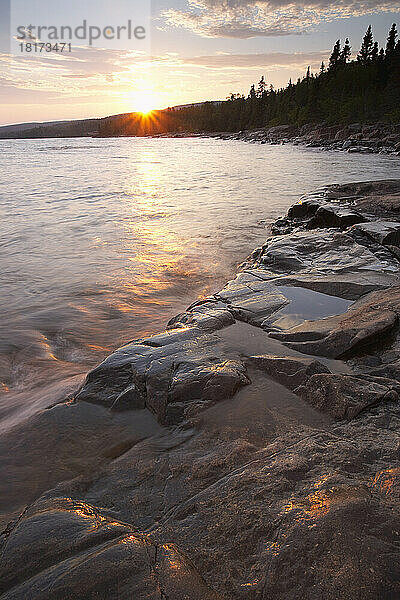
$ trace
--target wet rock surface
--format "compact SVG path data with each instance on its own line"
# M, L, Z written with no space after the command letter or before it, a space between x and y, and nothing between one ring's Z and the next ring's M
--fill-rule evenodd
M1 423L1 522L0 599L108 599L241 600L336 599L396 600L400 595L400 342L398 328L400 309L399 261L396 254L397 204L400 182L373 182L330 187L299 203L275 224L274 234L250 256L235 279L211 297L197 302L171 320L165 332L132 342L117 350L88 375L78 391L62 400L39 408L17 423Z
M314 148L345 151L349 153L371 154L375 153L400 155L400 126L378 123L372 126L355 123L347 126L339 125L330 126L325 123L313 124L304 124L300 127L286 125L241 131L237 133L228 133L216 134L216 136L225 139L236 139L252 143L271 144L280 144L291 143L297 145L303 145Z

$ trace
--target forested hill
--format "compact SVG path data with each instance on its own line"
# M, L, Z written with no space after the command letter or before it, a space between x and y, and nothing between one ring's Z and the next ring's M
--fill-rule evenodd
M384 48L380 48L373 38L371 27L367 30L356 58L352 59L352 50L348 39L336 42L328 64L322 63L319 73L314 74L308 69L304 77L295 83L290 82L286 88L275 90L262 77L258 85L253 85L247 97L234 93L224 102L217 103L209 102L196 106L155 112L151 117L145 118L135 114L103 120L100 124L100 135L153 135L159 133L177 132L198 133L202 132L233 131L286 124L300 126L307 123L345 124L357 122L370 123L381 121L388 123L400 123L400 43L395 23L391 28Z
M285 125L300 127L306 124L345 125L352 123L373 124L379 122L389 125L400 124L400 44L396 24L392 24L385 46L381 48L375 40L370 26L366 32L360 50L353 53L349 40L337 40L327 64L322 63L318 73L312 73L309 67L303 77L281 89L275 90L262 76L258 84L252 86L248 95L232 94L226 100L185 105L152 112L148 115L129 113L98 119L0 127L0 138L74 137L89 136L137 136L171 134L191 134L221 132L236 132L244 130Z

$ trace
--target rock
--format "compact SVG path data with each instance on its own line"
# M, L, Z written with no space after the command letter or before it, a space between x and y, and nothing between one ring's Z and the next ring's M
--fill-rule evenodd
M397 220L400 214L400 181L398 180L390 180L366 182L355 183L343 185L336 185L330 186L325 189L325 195L328 199L332 199L342 201L347 201L351 200L355 206L362 214L374 216L388 220Z
M178 327L199 327L208 331L214 331L235 323L235 320L231 311L227 308L226 304L213 298L209 298L205 300L197 302L190 306L185 312L178 315L170 320L167 327L171 329Z
M242 361L226 358L220 359L214 354L220 340L198 330L189 328L169 331L157 336L143 340L141 344L130 344L118 350L88 375L84 385L76 397L76 401L83 401L110 407L115 411L129 410L147 407L155 415L160 423L170 425L177 424L186 418L187 412L207 406L212 403L232 397L241 386L249 383Z
M391 401L398 402L400 385L394 381L388 383L386 379L374 380L338 374L313 374L306 382L297 389L296 393L313 406L322 412L326 412L335 419L353 419L363 411L384 401Z
M318 275L353 273L356 281L359 273L364 275L369 271L377 273L397 273L397 266L389 253L383 258L379 257L369 248L358 243L348 234L329 229L320 232L309 231L311 232L300 231L284 236L276 236L267 241L256 261L270 273L281 274L297 273L295 274L314 273L318 264Z
M399 279L396 274L382 273L368 270L364 272L360 271L359 273L335 273L323 275L312 273L303 273L272 278L274 285L279 286L296 286L313 290L317 292L351 300L356 300L370 292L381 289L385 289L390 286L400 284Z
M332 374L327 366L314 359L303 357L280 357L264 355L249 357L249 364L254 365L294 392L319 411L326 413L335 419L353 419L363 411L384 401L399 401L400 383L383 377L357 377L336 373Z
M205 358L187 360L177 357L173 362L153 361L146 374L146 406L156 414L160 422L167 425L174 425L180 423L188 416L216 402L231 398L242 385L250 384L244 365L240 361Z
M350 153L356 153L367 154L374 153L374 149L367 146L363 145L365 146L353 146L349 148L348 148L347 152Z
M179 549L173 544L158 545L147 535L138 534L129 524L119 522L104 515L97 508L82 502L75 502L68 498L58 498L51 501L42 500L22 514L20 521L10 530L6 544L7 552L0 569L1 581L0 593L5 600L20 600L29 597L39 600L52 600L56 598L86 599L103 598L119 600L135 598L140 599L173 598L177 600L217 600L220 596L207 586ZM31 552L31 544L35 545L35 551Z
M362 223L366 219L361 215L353 210L336 205L332 203L330 204L327 203L320 206L313 217L307 222L307 228L310 229L324 227L335 227L344 229L357 223Z
M254 356L249 358L249 364L254 365L272 377L277 381L292 391L294 391L300 386L305 385L310 378L315 374L330 373L329 369L319 361L305 357L279 357L268 355L262 355L260 356Z
M313 216L321 206L321 200L311 198L311 199L302 200L298 203L291 206L288 211L288 215L289 219L294 220L299 219L306 220Z
M400 223L396 222L379 220L379 221L368 222L355 225L355 229L368 236L375 241L383 245L387 245L400 246Z
M226 303L235 318L259 326L266 318L274 313L284 306L289 302L285 296L274 286L267 279L263 279L262 272L259 277L249 272L245 272L238 275L235 280L229 282L221 291L216 294L216 298Z
M284 332L270 332L270 337L281 340L292 349L308 354L337 358L342 357L351 351L356 352L370 344L379 344L392 333L397 325L400 311L400 288L396 287L388 290L373 292L357 302L344 314L316 321L310 321Z

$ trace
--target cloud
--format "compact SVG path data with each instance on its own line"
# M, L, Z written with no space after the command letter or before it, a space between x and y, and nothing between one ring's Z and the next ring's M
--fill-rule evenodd
M170 26L187 29L203 37L220 37L244 39L261 36L281 36L291 34L302 34L324 21L331 21L335 19L374 14L381 12L400 12L400 5L398 0L344 0L334 3L329 0L188 0L188 10L167 9L163 14L166 24Z
M257 69L264 68L293 68L318 65L329 56L330 51L316 51L305 53L285 53L281 52L250 54L220 54L216 55L192 57L184 59L184 63L191 66L204 67L208 69L249 69L253 68Z

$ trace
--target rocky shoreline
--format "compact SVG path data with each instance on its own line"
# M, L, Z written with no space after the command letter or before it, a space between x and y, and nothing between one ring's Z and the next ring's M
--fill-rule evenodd
M242 131L238 133L222 133L217 135L222 139L239 140L254 143L282 144L291 143L295 145L304 145L308 147L344 151L351 153L357 153L368 154L372 153L400 155L400 125L390 125L378 123L372 125L356 123L347 125L338 125L330 126L322 124L307 124L300 127L284 125L254 130Z
M0 600L44 599L297 600L357 600L396 600L400 595L400 338L400 179L329 187L303 199L274 224L271 237L245 261L236 277L211 297L198 301L171 320L164 332L145 339L136 340L117 350L88 375L79 390L48 406L39 404L30 415L0 436L3 469L12 474L12 491L5 480L1 484L3 534L1 543Z

